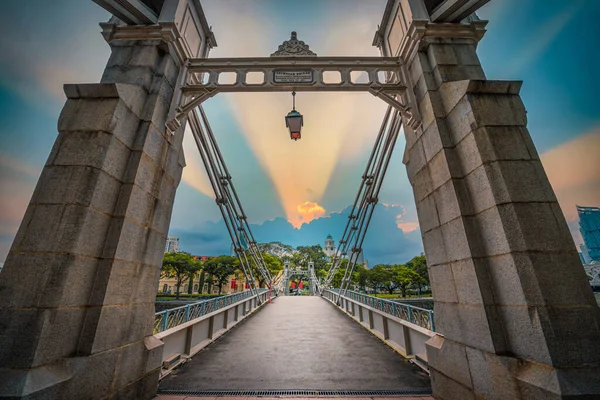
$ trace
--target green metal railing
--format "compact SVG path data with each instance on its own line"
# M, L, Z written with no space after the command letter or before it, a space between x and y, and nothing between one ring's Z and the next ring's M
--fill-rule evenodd
M359 303L364 304L382 312L389 314L435 332L434 315L434 311L406 304L379 298L372 296L348 290L344 297ZM339 289L330 289L322 293L335 302L339 293Z
M255 292L251 290L247 290L242 292L236 293L226 296L201 301L155 313L154 330L154 334L165 331L169 329L205 315L217 310L241 301L255 296ZM259 295L268 291L268 289L258 289Z

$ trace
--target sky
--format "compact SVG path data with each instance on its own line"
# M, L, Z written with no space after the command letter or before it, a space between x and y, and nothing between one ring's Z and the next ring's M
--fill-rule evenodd
M304 116L303 138L293 143L287 134L283 117L291 108L291 95L284 93L257 94L221 94L207 101L204 106L258 242L278 241L295 246L322 243L328 233L339 241L365 165L387 105L369 94L341 93L298 93L297 108ZM600 13L600 0L493 0L478 12L481 19L489 20L488 31L477 49L488 79L523 80L522 97L527 109L529 130L577 244L582 241L577 231L576 204L600 207L600 75L596 72L600 61L597 40L600 30L594 16ZM0 263L3 263L57 133L56 123L65 99L62 89L64 83L98 82L110 53L97 24L107 20L110 15L90 0L2 0L0 18ZM317 55L380 55L371 43L385 7L385 0L200 0L218 43L209 57L269 56L295 30ZM423 251L412 191L401 159L405 143L403 137L398 141L363 250L370 264L404 262ZM175 200L170 234L179 236L182 249L195 254L210 255L229 253L230 243L191 137L187 134L184 143L187 166Z

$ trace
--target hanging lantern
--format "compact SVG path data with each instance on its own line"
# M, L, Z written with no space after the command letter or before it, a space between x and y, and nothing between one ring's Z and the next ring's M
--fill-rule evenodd
M245 289L249 289L250 287L248 282L246 282L245 285Z
M295 110L295 92L292 92L293 100L293 110L289 112L285 118L286 122L286 127L288 127L290 134L290 138L295 141L301 138L301 129L303 125L303 116L299 112Z
M236 279L232 279L231 281L231 285L230 287L231 289L235 289L236 287Z

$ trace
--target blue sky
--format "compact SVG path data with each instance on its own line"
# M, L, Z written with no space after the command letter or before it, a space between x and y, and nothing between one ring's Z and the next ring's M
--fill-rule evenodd
M282 119L291 106L289 94L222 94L204 105L259 241L279 240L293 245L322 243L329 232L338 240L345 222L344 210L352 201L370 148L386 106L368 94L298 94L297 105L306 118L302 141L292 142L287 138ZM600 114L597 40L600 27L593 18L600 13L599 0L493 0L478 12L481 18L489 20L488 31L478 50L487 78L524 80L521 94L527 108L530 131L577 242L574 204L600 205ZM4 260L37 179L57 134L56 122L64 101L62 83L98 82L110 51L100 34L98 23L107 20L109 14L89 0L3 0L0 16L0 236L0 264ZM212 51L211 57L268 56L294 30L318 55L379 55L371 42L385 6L385 0L315 0L293 1L271 0L200 0L220 46ZM401 159L405 141L400 139L382 192L381 201L364 248L369 262L403 262L422 251L413 197ZM170 233L180 235L183 249L198 254L215 254L229 251L229 242L193 147L186 142L186 170L176 200Z

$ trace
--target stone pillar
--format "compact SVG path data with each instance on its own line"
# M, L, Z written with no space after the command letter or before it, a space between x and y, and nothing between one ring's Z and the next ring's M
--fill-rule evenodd
M600 397L600 311L594 299L566 223L527 129L526 111L519 95L521 82L487 81L478 59L475 46L484 34L485 22L477 21L461 24L437 24L429 22L421 0L396 2L396 9L379 32L381 48L402 58L406 64L405 75L415 96L413 103L420 115L421 125L415 129L405 125L407 145L404 160L414 192L435 304L435 324L439 334L426 343L434 396L440 399L588 399Z
M185 37L174 41L180 27L173 24L158 24L143 28L126 26L117 22L103 25L112 53L100 84L65 85L67 100L58 122L59 135L41 175L0 277L0 398L21 399L152 399L156 392L162 354L162 342L153 337L154 305L163 253L175 194L184 164L182 145L183 127L173 134L166 131L165 122L180 89L179 80L183 58L207 53L208 41L203 40L196 53L190 53ZM192 1L180 0L177 12L194 5ZM188 18L199 18L201 11L188 8Z

